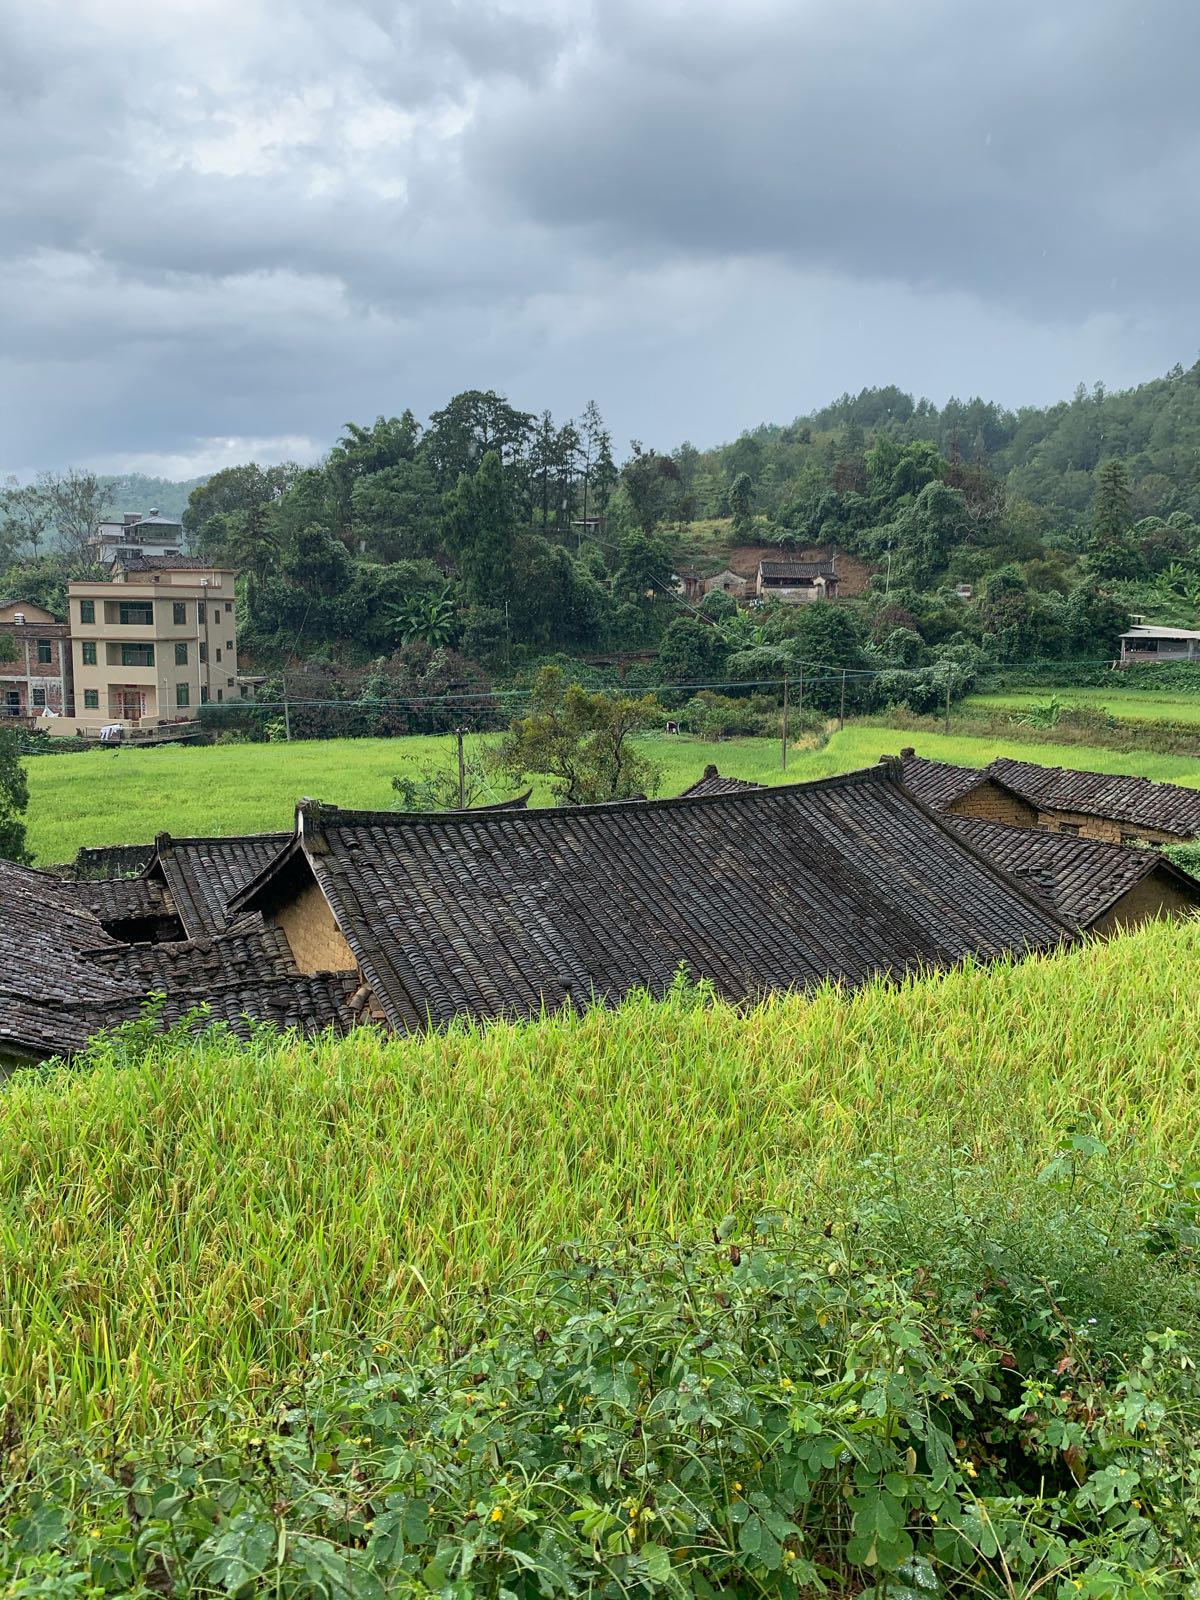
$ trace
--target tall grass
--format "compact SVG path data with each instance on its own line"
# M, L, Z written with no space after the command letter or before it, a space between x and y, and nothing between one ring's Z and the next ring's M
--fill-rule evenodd
M246 1047L213 1035L129 1049L101 1046L83 1067L17 1074L0 1095L0 1404L86 1421L117 1413L146 1418L217 1392L268 1384L309 1353L359 1330L405 1332L450 1289L493 1279L549 1242L627 1230L675 1235L771 1205L803 1216L836 1208L864 1187L930 1175L968 1188L984 1172L1019 1208L1039 1169L1081 1124L1130 1152L1130 1167L1153 1181L1196 1160L1200 1137L1195 1108L1200 1068L1200 927L1156 928L1056 957L839 994L775 1000L747 1014L681 994L659 1004L635 998L619 1009L405 1039L364 1031L342 1042L261 1036Z

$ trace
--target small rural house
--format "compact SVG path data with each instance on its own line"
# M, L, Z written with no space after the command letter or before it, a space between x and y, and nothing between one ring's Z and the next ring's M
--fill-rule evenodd
M140 556L155 558L179 558L183 556L184 537L180 520L161 516L156 507L147 514L125 513L120 517L103 520L98 524L96 533L88 542L95 559L100 565L110 567L121 561Z
M1180 842L1200 838L1200 790L1134 777L1055 768L1007 758L997 759L981 770L925 761L908 748L901 752L905 783L926 805L957 815L974 817L1120 844Z
M773 598L792 603L807 603L817 600L831 600L837 598L838 582L835 556L814 560L764 559L759 562L756 581L756 593L761 598Z
M728 568L714 576L704 579L702 586L703 593L719 592L727 594L736 599L744 598L750 590L750 581L745 577Z
M1151 920L1172 919L1200 915L1200 883L1153 848L1137 848L967 816L949 818L954 830L1005 870L1047 896L1063 919L1084 931L1100 935L1116 934Z
M61 716L71 705L73 696L69 626L57 620L51 611L23 599L0 600L0 638L8 642L0 651L0 717L29 719Z
M950 966L970 954L983 958L1056 946L1073 935L1047 903L989 861L906 793L897 763L812 783L687 798L523 812L416 814L343 811L313 803L299 807L293 842L228 907L232 916L253 912L281 931L302 973L343 973L362 1014L401 1030L448 1023L456 1017L522 1016L573 1004L616 1001L635 988L664 993L681 970L736 1002L832 980L854 986L874 975Z
M1135 625L1120 636L1121 647L1120 664L1124 666L1142 663L1176 664L1200 659L1200 631L1150 625Z

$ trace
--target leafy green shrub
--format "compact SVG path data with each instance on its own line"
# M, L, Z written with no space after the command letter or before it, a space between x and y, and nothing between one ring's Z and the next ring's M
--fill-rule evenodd
M779 737L782 729L782 707L780 699L772 695L762 694L745 697L724 696L708 689L693 696L683 707L680 719L685 730L706 739L741 736ZM797 705L793 696L789 709L789 734L794 737L818 733L824 728L825 718L818 712Z
M872 1218L798 1232L762 1219L740 1239L732 1216L703 1244L652 1247L633 1238L606 1249L564 1248L546 1259L539 1281L511 1296L481 1292L443 1323L409 1357L378 1341L340 1360L319 1354L257 1415L226 1402L173 1439L120 1446L112 1432L10 1452L7 1527L0 1568L12 1595L282 1595L310 1600L429 1593L448 1596L857 1594L903 1600L952 1594L1184 1597L1200 1571L1200 1394L1194 1337L1151 1331L1125 1359L1103 1318L1090 1317L1038 1273L980 1269L977 1240L941 1275L922 1265L886 1268L871 1251ZM1098 1143L1079 1134L1046 1172L1049 1189L1069 1198ZM1140 1239L1185 1271L1196 1229ZM1109 1274L1133 1239L1108 1239Z

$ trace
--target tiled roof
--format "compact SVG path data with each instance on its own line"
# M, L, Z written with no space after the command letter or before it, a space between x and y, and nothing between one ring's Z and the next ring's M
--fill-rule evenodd
M1152 849L1129 847L970 817L953 817L947 819L955 830L1005 870L1036 888L1043 883L1061 917L1084 929L1108 913L1122 896L1154 873L1168 880L1200 906L1200 883Z
M837 577L834 559L805 560L773 560L765 559L760 562L760 571L764 578L790 579L798 581L812 582L818 577L829 579Z
M910 750L900 752L905 783L927 806L944 810L976 786L990 779L1037 809L1097 816L1189 839L1200 834L1200 790L1141 778L1051 767L1009 758L997 758L981 769L959 767L914 756Z
M1099 816L1189 839L1200 833L1200 790L1140 778L1041 766L1034 763L1002 758L993 761L986 770L988 776L1040 809Z
M96 965L86 952L99 948L121 948L105 932L94 914L74 899L75 886L46 874L0 860L0 1055L7 1050L36 1054L43 1047L53 1053L62 1017L73 1009L112 1007L135 997L136 991L129 981ZM66 1035L73 1039L79 1030L77 1024L63 1023Z
M226 926L226 904L288 844L292 835L282 833L206 838L173 838L165 833L157 839L154 857L144 871L144 877L165 882L188 937L197 939L219 931Z
M691 798L733 793L761 788L762 786L752 781L728 776L722 776L714 765L709 765L700 779L681 793L680 798Z
M163 883L155 880L118 878L72 881L72 887L77 903L88 910L104 924L147 918L169 918L175 915L174 905Z
M71 877L77 880L121 878L141 873L154 857L156 847L152 844L122 845L79 848L71 870Z
M901 760L904 785L926 805L935 810L942 810L986 779L986 770L968 768L918 757L910 750L901 750Z
M227 571L232 570L223 565L199 557L183 555L171 556L148 555L133 551L126 554L117 554L116 563L129 573L144 571Z
M636 987L663 992L681 967L737 1001L834 978L855 985L871 976L953 964L965 957L1052 946L1069 935L1045 905L961 840L905 791L893 765L820 782L711 797L526 812L435 815L345 812L313 805L301 808L298 840L230 906L232 911L281 905L315 875L377 1001L395 1028L446 1022L456 1016L522 1015L593 997L612 1002Z
M94 1033L139 1015L151 994L166 994L161 1020L168 1025L206 1005L211 1019L225 1020L244 1033L247 1018L310 1030L331 1026L347 1029L355 1019L346 998L356 980L353 974L304 976L296 972L284 935L253 917L242 918L235 929L189 942L129 944L109 936L101 923L169 913L170 903L163 885L154 881L67 882L8 862L0 862L0 1055L35 1058L76 1052Z

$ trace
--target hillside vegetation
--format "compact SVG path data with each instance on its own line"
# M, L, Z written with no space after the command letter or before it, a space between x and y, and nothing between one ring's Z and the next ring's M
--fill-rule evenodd
M447 732L465 718L479 731L503 724L499 693L527 690L541 664L557 654L582 673L603 665L623 687L660 690L675 711L701 686L760 690L777 704L782 676L813 672L813 707L838 710L841 669L850 672L848 709L859 714L901 704L919 715L969 691L988 668L1054 662L1065 668L1110 662L1132 610L1161 622L1193 623L1200 580L1200 510L1193 457L1200 416L1200 366L1120 395L1081 392L1060 407L1011 413L979 400L937 408L892 389L866 391L786 424L763 426L713 450L632 441L621 453L592 402L573 420L525 412L492 391L463 390L422 422L410 411L348 426L316 466L229 467L190 492L184 518L191 549L238 570L240 666L267 678L259 706L205 706L199 715L211 729L269 738L287 693L293 732L303 737ZM106 501L99 481L42 477L34 485L0 491L0 591L62 609L67 581L90 571L87 535ZM739 610L728 596L709 594L697 605L680 593L679 574L732 559L750 576L761 553L839 552L842 587L835 606L772 603Z

